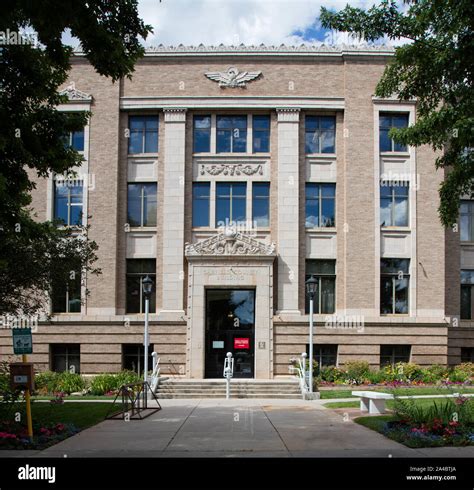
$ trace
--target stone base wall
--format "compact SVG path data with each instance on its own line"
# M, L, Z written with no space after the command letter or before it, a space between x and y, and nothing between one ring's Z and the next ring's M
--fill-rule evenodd
M474 328L470 327L450 327L448 333L448 361L449 365L455 365L461 363L461 348L464 347L470 348L474 348Z
M371 367L376 368L380 367L380 345L411 345L411 361L420 365L446 364L448 351L447 342L447 325L387 325L367 324L360 328L326 328L324 324L315 322L314 344L338 344L338 366L350 361L361 360L368 361ZM308 343L309 329L307 323L286 323L274 321L274 375L288 375L290 359L298 356L305 351Z
M110 323L90 324L85 322L80 324L57 324L39 325L37 332L33 334L33 354L28 356L28 361L33 362L36 369L42 371L51 369L51 359L50 344L80 344L80 362L81 374L94 374L106 372L119 372L122 368L122 344L143 344L143 323L131 323L128 327L121 323ZM160 359L161 373L166 374L184 374L185 370L186 350L186 323L176 324L151 322L149 329L151 342ZM14 356L13 351L11 330L0 331L0 360L21 361L21 356Z

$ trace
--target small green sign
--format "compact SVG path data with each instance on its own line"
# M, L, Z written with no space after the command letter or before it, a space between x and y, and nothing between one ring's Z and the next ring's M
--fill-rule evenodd
M32 334L30 328L12 328L14 354L33 354L32 343Z

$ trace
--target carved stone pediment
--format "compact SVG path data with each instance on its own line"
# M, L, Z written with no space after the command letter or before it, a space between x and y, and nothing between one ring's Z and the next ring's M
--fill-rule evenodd
M232 229L228 229L223 232L193 244L186 243L185 254L188 257L205 256L226 256L230 257L239 256L253 256L272 257L276 256L274 244L268 245L254 238Z
M61 91L60 90L60 95L65 95L68 97L69 101L83 101L90 102L92 101L92 97L91 95L79 90L75 88L75 84L71 83L70 85Z

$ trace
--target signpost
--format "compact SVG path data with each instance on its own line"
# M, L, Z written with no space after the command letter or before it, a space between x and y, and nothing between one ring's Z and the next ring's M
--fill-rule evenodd
M30 388L34 386L34 374L33 367L31 364L31 370L27 368L28 375L24 371L13 376L12 386L24 385L25 389L26 413L27 419L28 435L31 442L33 439L32 416L31 411ZM12 328L14 354L18 355L22 355L22 362L26 368L28 366L27 359L27 354L33 354L32 343L32 334L30 328ZM23 378L26 378L25 383L20 383Z
M32 354L32 334L30 328L12 328L14 354L19 355Z

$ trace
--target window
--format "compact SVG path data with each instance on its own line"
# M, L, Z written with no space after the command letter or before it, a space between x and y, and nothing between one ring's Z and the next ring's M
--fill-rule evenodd
M126 309L127 313L145 313L145 298L143 294L142 283L143 280L148 274L155 283L156 269L156 259L127 259L126 296ZM156 308L156 296L153 292L150 298L149 309L150 313L154 313Z
M193 183L193 197L192 220L192 227L205 227L210 225L210 183L206 182L207 183Z
M323 367L330 366L337 366L337 360L338 344L333 344L321 345L313 344L313 358L316 362L318 366L319 370ZM306 352L309 356L309 344L306 344Z
M51 370L55 372L62 372L67 371L73 373L80 373L80 344L50 344Z
M336 260L330 260L308 259L306 263L305 280L308 280L313 274L318 281L317 292L315 296L313 305L314 313L319 314L331 314L335 312L335 288L336 276L335 274ZM305 307L305 312L309 314L309 300L307 295L305 295L306 300Z
M72 270L69 275L65 284L56 279L53 279L51 296L53 313L81 313L81 274L79 270Z
M335 153L335 116L306 116L305 121L305 150L307 154L326 153Z
M461 270L461 319L472 319L472 296L474 284L474 270Z
M144 353L145 349L143 344L122 344L122 369L126 370L135 371L138 375L142 376L144 369ZM150 344L148 350L148 371L151 371L153 364L152 355L154 348L153 344Z
M222 226L226 226L230 224L236 224L245 222L246 218L246 183L216 183L216 222L218 227Z
M193 148L194 153L210 152L211 123L211 116L194 116Z
M157 222L157 183L137 183L135 184L128 184L128 223L133 227L149 227L156 226Z
M70 147L79 152L84 151L84 130L80 130L78 131L72 131L65 135L64 142L66 147Z
M254 226L269 227L269 201L270 183L253 183L252 190L253 198L252 202L253 224Z
M129 131L130 131L128 152L129 154L152 153L158 153L158 116L129 116Z
M262 153L270 151L270 117L267 115L254 115L253 118L253 153Z
M247 116L217 116L217 153L245 153L247 150Z
M408 203L409 193L409 189L408 185L389 185L381 184L380 189L380 218L381 226L408 226L408 211L409 207Z
M389 131L393 128L404 128L408 126L408 114L390 113L380 113L379 122L379 146L380 152L407 152L407 146L394 142L389 136Z
M411 346L409 345L380 345L380 366L382 367L388 365L394 365L399 362L410 362Z
M474 201L461 201L460 208L460 223L461 241L474 241Z
M306 227L335 227L335 184L316 184L308 183L306 186Z
M383 258L381 261L381 300L380 304L381 310L381 314L407 314L409 301L409 259L393 259Z
M474 347L461 347L461 361L462 363L466 362L470 362L473 363L474 361Z
M83 219L83 186L82 182L77 181L59 180L54 181L54 219L59 221L63 226L81 226Z

